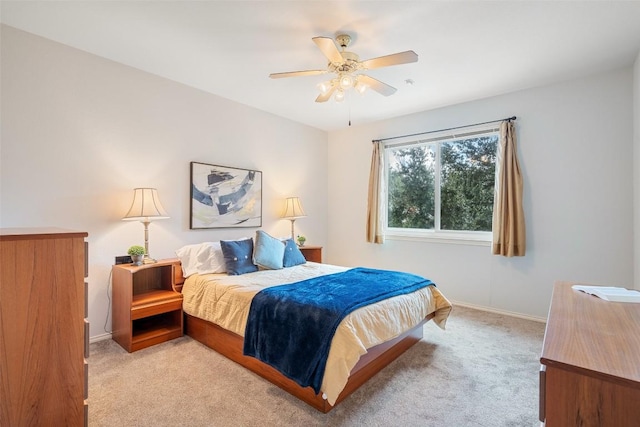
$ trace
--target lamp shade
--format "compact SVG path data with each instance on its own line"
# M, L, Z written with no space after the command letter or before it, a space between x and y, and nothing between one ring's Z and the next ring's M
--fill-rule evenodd
M294 219L308 216L305 213L300 200L299 197L290 197L286 199L286 205L284 213L283 212L282 218L287 219Z
M133 201L128 212L122 220L131 220L150 221L169 218L161 203L156 188L135 188L134 191Z

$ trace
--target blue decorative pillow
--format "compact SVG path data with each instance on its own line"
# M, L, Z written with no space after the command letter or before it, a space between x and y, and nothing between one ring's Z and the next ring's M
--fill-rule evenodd
M228 241L221 240L220 243L224 257L227 273L230 275L239 275L257 271L258 267L252 263L253 245L253 239L249 238L244 240Z
M255 249L253 253L253 263L265 269L282 269L285 249L285 244L280 240L271 236L262 230L258 230L256 233Z
M306 259L292 238L290 238L284 241L285 247L283 262L283 267L290 267L306 263Z

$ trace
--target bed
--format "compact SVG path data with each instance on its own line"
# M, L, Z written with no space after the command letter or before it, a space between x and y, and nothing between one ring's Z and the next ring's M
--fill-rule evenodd
M411 293L396 296L357 309L346 316L340 323L336 330L330 345L320 392L316 393L312 387L303 387L271 366L243 353L244 336L252 300L259 291L276 286L300 282L308 279L345 272L349 270L345 267L309 262L305 262L285 268L256 270L239 275L229 275L225 273L196 273L185 271L187 277L182 287L186 334L254 372L320 411L328 412L370 378L422 338L424 322L432 320L443 329L452 306L435 286L427 286Z

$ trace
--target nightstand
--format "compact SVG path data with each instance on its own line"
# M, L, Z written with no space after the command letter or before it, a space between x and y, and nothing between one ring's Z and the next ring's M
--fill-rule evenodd
M312 262L322 263L322 246L303 246L299 248L306 260Z
M112 284L113 306L112 311L113 327L112 338L126 350L132 352L166 341L179 337L183 335L183 318L182 305L183 297L180 292L183 281L181 266L177 258L139 266L135 266L131 264L114 265L112 271Z

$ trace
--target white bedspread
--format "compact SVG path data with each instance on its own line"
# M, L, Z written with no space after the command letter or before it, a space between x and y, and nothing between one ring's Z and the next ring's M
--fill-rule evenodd
M452 306L436 287L429 286L412 293L394 297L356 310L343 319L336 332L331 345L321 389L329 403L333 405L346 384L352 369L367 349L396 337L418 324L428 315L435 312L434 322L443 329ZM243 337L251 302L256 293L267 287L291 283L322 275L344 271L348 268L309 262L305 264L279 270L267 270L236 276L229 276L225 274L192 275L185 281L182 291L184 297L183 308L187 314L212 322Z

